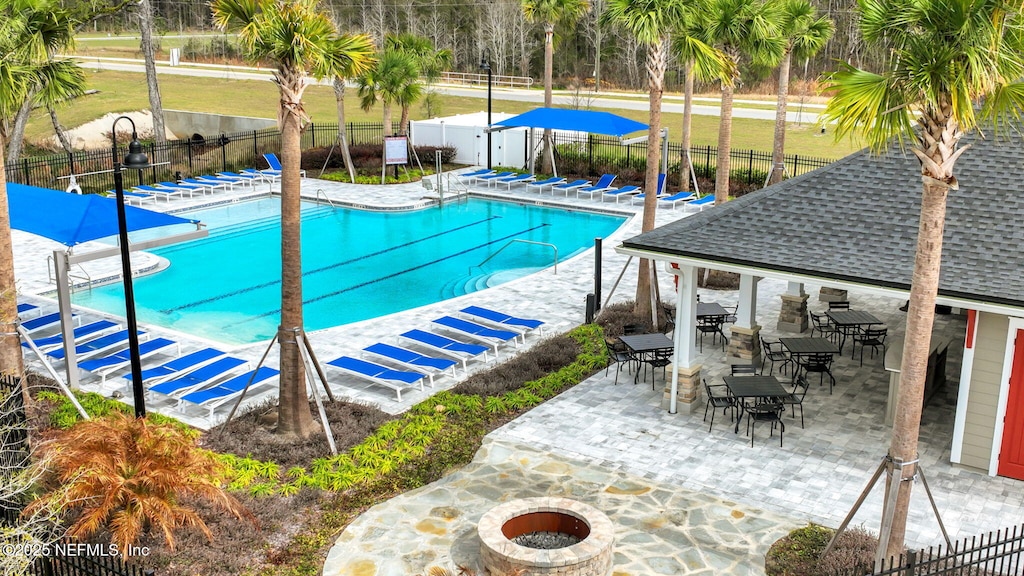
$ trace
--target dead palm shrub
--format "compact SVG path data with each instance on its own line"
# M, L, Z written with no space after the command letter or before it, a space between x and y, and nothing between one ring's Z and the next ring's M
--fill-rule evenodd
M76 513L67 535L84 540L104 529L109 530L111 541L121 550L127 550L153 529L159 531L172 551L175 543L174 532L182 528L196 528L212 540L212 535L201 516L185 502L201 500L228 511L238 518L253 521L252 514L223 489L224 468L213 453L197 447L194 440L181 429L170 424L156 424L145 419L117 413L80 423L66 431L41 449L50 463L47 492L31 504L30 508L54 505Z

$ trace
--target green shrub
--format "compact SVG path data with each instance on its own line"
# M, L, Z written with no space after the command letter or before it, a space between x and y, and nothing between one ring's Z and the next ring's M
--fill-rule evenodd
M767 576L832 576L858 567L869 566L873 563L875 551L878 544L877 538L863 528L852 528L845 531L837 538L833 548L825 558L820 557L835 533L833 529L811 523L807 526L796 529L773 544L766 555L765 570Z

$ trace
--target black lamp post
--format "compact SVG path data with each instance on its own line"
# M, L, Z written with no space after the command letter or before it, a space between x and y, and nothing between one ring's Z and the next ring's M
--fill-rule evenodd
M480 69L487 71L487 121L488 125L487 134L487 170L492 168L491 152L492 148L492 137L490 129L492 121L492 69L489 57L489 48L486 48L481 60Z
M135 309L125 205L122 168L142 170L151 167L148 157L142 151L142 146L137 137L136 128L131 118L127 116L119 116L114 122L112 129L112 148L119 234L119 242L124 290L134 406L136 418L145 417L145 392L142 381L138 334ZM129 145L129 149L122 162L118 157L116 137L116 124L123 119L128 120L132 126L132 139Z

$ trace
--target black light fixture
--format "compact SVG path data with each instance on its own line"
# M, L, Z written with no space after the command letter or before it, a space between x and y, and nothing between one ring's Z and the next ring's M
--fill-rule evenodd
M112 155L114 166L114 178L117 209L119 240L126 312L134 408L136 418L145 417L145 390L143 386L138 333L135 309L125 205L122 168L141 170L151 167L148 157L142 150L142 145L139 141L133 120L127 116L120 116L114 120L111 136L112 142ZM127 153L122 161L118 159L116 125L122 119L128 120L132 126L132 139Z
M487 131L487 170L492 168L491 152L492 148L492 136L490 131L492 120L492 69L489 57L489 48L485 48L480 65L480 69L487 71L487 122L488 126Z

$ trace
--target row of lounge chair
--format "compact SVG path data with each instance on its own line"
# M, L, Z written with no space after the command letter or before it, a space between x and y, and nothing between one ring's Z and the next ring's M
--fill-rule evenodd
M616 176L612 174L604 174L596 183L583 179L568 181L564 178L554 177L538 180L533 174L521 174L509 171L498 172L486 169L480 169L458 175L470 182L487 186L505 184L510 191L513 185L524 184L526 190L541 193L548 189L554 194L561 192L567 197L571 191L578 198L584 194L592 198L596 197L614 199L618 204L620 199L629 199L631 203L636 200L644 201L645 193L640 187L633 185L618 187L612 186ZM675 208L679 205L689 208L700 210L714 202L713 195L701 197L691 192L665 193L666 174L659 174L657 198L659 204Z
M181 179L177 181L163 181L148 185L138 185L123 193L126 203L141 205L147 202L156 202L160 197L169 202L173 198L187 195L190 199L197 193L205 194L214 193L219 190L232 190L237 186L246 186L253 187L264 182L271 184L281 179L281 165L276 155L269 153L262 155L271 168L263 169L248 168L238 172L224 171L213 174ZM112 190L107 194L113 194Z
M401 401L401 392L414 388L424 391L424 380L433 388L435 376L449 374L454 377L459 363L465 373L468 361L479 356L486 361L488 352L492 352L497 357L499 346L524 342L527 333L534 330L540 331L544 323L539 320L521 318L478 306L470 306L462 309L456 316L444 316L431 321L435 330L415 329L402 333L395 344L376 343L363 349L360 357L341 356L326 363L351 376L393 390L397 401Z

